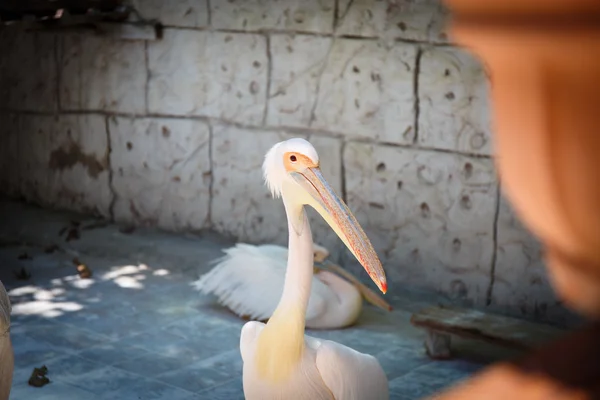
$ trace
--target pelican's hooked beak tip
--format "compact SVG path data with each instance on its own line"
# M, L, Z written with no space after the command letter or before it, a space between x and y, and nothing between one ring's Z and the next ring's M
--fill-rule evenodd
M386 295L387 289L387 282L382 282L380 285L380 289L384 295L385 293Z

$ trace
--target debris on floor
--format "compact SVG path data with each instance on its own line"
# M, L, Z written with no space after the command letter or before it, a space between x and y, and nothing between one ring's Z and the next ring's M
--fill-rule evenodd
M57 245L53 244L45 248L44 251L47 254L51 254L60 249L59 248Z
M27 383L31 386L37 387L41 387L49 383L51 383L50 382L49 378L45 377L48 372L48 368L44 365L40 368L34 368L32 373Z
M130 234L134 232L135 231L135 227L131 226L124 226L119 229L119 233L120 232L124 234Z
M104 221L97 221L99 222L94 222L88 225L82 227L81 230L90 230L102 228L106 227L109 225L108 222Z
M17 271L13 271L14 274L17 280L28 280L31 278L31 274L23 267L21 267L20 270Z
M78 258L74 258L72 261L73 263L76 267L79 275L81 279L87 279L91 278L92 274L92 272L87 265L84 264L80 262Z
M80 234L79 230L81 223L78 221L70 221L70 226L66 226L62 228L59 232L59 236L63 236L66 232L66 236L65 240L68 242L72 240L76 240L80 238Z
M70 228L68 232L65 240L68 242L72 240L76 240L80 238L79 230L76 228Z

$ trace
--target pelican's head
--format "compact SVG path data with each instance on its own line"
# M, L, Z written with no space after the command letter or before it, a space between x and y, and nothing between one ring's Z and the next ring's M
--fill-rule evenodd
M378 257L371 243L351 212L343 201L334 191L322 175L319 166L319 157L313 146L306 140L299 138L294 138L276 144L267 152L263 165L263 170L266 183L274 197L282 197L291 223L295 231L300 235L304 220L303 207L308 204L315 209L332 228L365 269L371 278L384 294L387 290L387 283L384 270Z

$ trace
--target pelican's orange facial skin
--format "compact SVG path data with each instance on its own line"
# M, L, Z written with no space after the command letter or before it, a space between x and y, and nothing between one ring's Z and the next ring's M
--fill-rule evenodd
M307 168L319 168L319 164L313 162L310 158L305 155L295 152L285 152L283 161L285 168L287 172L297 172L300 170Z

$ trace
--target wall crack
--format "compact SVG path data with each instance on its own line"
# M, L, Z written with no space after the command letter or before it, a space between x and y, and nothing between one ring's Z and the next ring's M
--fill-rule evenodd
M493 237L493 250L491 263L490 276L490 282L487 290L486 297L486 306L490 306L492 301L493 290L495 282L495 276L497 260L498 244L498 221L500 208L501 196L501 185L498 181L495 209L493 227L492 235Z
M419 79L421 63L421 59L423 52L422 48L418 47L416 52L414 73L413 80L414 109L414 129L413 144L418 144L419 136L419 127L420 109L419 86Z
M110 220L115 221L114 209L117 199L117 193L114 187L113 180L113 172L111 160L112 146L111 141L109 116L106 116L104 120L105 120L105 128L107 144L107 159L108 183L109 189L111 193L111 200L109 204L109 214Z

